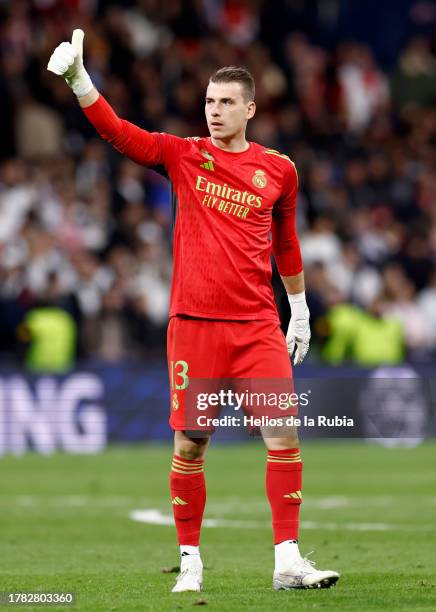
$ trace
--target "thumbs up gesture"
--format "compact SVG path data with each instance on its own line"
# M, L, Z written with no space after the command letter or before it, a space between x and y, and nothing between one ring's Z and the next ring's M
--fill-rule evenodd
M53 52L47 65L47 69L57 75L63 76L69 86L70 86L77 97L81 97L87 95L93 87L91 80L83 65L83 46L84 32L80 28L73 31L71 43L67 42L62 42Z

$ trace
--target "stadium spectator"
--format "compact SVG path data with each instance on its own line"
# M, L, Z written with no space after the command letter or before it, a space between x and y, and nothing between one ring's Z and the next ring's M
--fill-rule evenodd
M391 85L393 98L400 108L408 107L406 105L415 105L421 107L432 105L435 101L436 97L436 59L433 54L428 40L422 37L412 38L400 56L397 67L392 76Z
M344 302L333 306L327 313L328 339L323 351L323 355L327 362L336 365L346 362L365 367L375 367L385 363L393 365L401 363L404 358L404 341L401 323L395 316L386 316L384 312L385 308L380 295L369 306L366 312L358 307Z

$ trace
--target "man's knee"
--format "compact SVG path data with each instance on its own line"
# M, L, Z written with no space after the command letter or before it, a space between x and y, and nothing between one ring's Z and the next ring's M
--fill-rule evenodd
M265 437L264 440L266 447L270 450L285 450L299 447L299 439L297 433L294 433L289 435L280 437Z
M292 448L299 448L299 440L297 436L291 436L289 437L276 439L271 443L275 447L274 450L285 450Z
M205 445L201 445L196 443L190 442L184 442L179 448L177 454L181 457L185 459L192 460L201 459L204 455L205 449Z
M182 432L175 432L174 445L176 454L185 459L190 460L202 459L204 456L210 438L191 438Z
M270 450L285 450L299 447L298 428L293 426L291 427L267 427L262 429L262 434L266 447Z

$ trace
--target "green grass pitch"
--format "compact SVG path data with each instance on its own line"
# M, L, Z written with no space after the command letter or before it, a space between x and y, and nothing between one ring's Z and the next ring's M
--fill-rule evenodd
M154 509L160 518L171 514L167 484L171 447L156 445L114 448L98 456L43 456L6 457L0 458L0 591L75 591L76 605L50 609L103 611L192 610L192 605L204 605L210 611L269 610L436 610L436 444L428 443L415 449L386 449L362 443L303 443L304 476L301 542L302 553L314 551L312 557L320 568L339 570L342 576L336 587L329 590L273 592L271 586L273 556L269 512L264 492L265 451L258 440L242 445L211 446L206 465L208 500L205 517L218 521L218 526L203 529L202 552L206 568L204 590L201 594L170 594L176 574L161 572L162 568L179 564L174 527L134 522L129 516L133 510ZM14 606L5 609L36 609Z

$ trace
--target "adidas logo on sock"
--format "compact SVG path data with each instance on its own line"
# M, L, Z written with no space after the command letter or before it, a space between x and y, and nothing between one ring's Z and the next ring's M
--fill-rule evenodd
M283 495L284 498L291 499L302 499L302 494L300 490L287 494Z
M188 502L184 501L184 500L177 496L172 499L172 504L175 505L188 505Z

